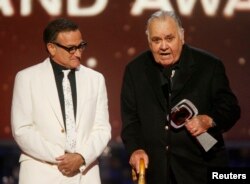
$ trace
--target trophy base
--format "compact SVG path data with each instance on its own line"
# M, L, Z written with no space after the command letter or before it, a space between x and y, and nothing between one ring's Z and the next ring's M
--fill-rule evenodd
M210 150L217 142L217 140L209 134L206 132L204 133L203 133L198 136L196 136L196 138L200 144L206 152Z

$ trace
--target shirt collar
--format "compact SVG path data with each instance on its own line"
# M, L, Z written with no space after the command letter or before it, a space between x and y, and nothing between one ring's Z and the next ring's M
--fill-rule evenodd
M50 57L50 61L54 71L56 71L54 72L58 74L62 73L62 70L67 70L69 69L57 63L52 59ZM71 69L71 71L75 71L75 69Z

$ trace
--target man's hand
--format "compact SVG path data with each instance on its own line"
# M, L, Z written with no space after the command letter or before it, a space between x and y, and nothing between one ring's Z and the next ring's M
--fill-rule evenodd
M63 175L70 177L75 175L80 172L79 171L80 166L84 164L84 160L82 156L80 154L76 153L65 153L65 154L56 158L56 159L58 162L58 168Z
M212 118L206 115L198 115L186 121L185 125L187 129L191 134L193 136L197 136L205 132L210 128L212 127L212 122L213 122Z
M133 168L135 169L137 173L139 173L139 169L140 159L143 159L145 163L145 168L149 167L148 166L148 156L144 150L140 149L135 151L134 151L131 156L129 162L129 163L132 167Z

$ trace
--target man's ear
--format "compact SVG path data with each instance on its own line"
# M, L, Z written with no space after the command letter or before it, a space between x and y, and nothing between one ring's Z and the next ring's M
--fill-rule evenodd
M47 45L47 49L49 53L52 57L55 55L56 49L55 45L52 43L47 43L46 47Z

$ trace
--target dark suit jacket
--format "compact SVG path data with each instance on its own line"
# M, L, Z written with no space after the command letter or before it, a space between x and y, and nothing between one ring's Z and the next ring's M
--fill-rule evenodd
M216 128L211 128L207 131L219 141L210 151L205 152L196 140L184 127L177 130L171 128L167 130L165 127L168 123L166 119L168 112L168 104L162 90L160 71L159 67L154 60L152 53L149 51L144 52L127 65L125 70L121 94L121 111L123 124L121 136L127 150L130 156L136 149L144 149L147 153L149 157L149 166L146 174L147 180L147 184L166 184L167 176L167 163L170 163L173 172L179 184L184 183L189 183L196 184L206 183L206 176L208 167L221 166L225 166L228 161L224 144L222 133L230 129L240 117L240 109L236 98L230 88L228 79L225 73L225 69L221 61L207 52L184 45L180 59L173 79L173 83L171 99L171 106L173 106L185 98L190 100L197 108L200 114L206 114L213 118L216 124ZM171 158L169 162L167 158Z

